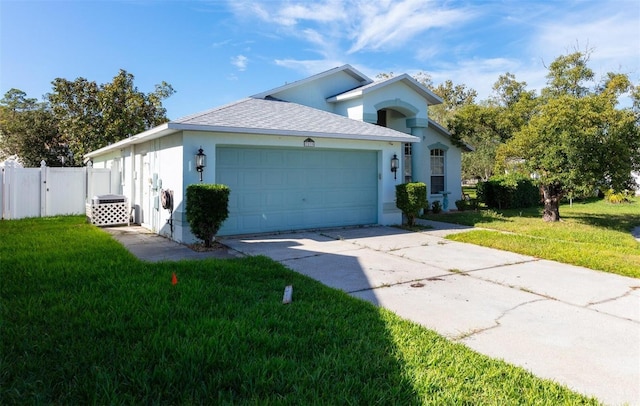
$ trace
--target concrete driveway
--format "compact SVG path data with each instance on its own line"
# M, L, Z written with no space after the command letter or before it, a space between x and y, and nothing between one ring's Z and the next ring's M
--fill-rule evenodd
M479 352L525 368L538 376L554 380L578 392L593 396L608 404L640 405L640 279L619 276L498 250L444 240L442 235L462 231L461 227L432 223L434 230L418 233L387 227L367 227L248 237L225 238L222 243L246 255L265 255L296 271L311 277L327 285L391 310L404 318L415 321Z

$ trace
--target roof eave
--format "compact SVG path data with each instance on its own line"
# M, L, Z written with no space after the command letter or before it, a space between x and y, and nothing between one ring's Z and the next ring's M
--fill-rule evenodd
M175 123L169 122L160 125L122 140L86 154L84 156L85 159L89 159L111 151L124 148L128 146L137 144L165 136L180 130Z

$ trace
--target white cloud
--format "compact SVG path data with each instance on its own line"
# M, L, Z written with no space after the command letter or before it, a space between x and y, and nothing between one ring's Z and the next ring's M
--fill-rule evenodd
M320 60L306 60L284 59L278 59L274 61L276 65L284 67L298 71L306 75L313 75L345 64L346 63L339 60L322 59Z
M214 48L218 48L226 46L230 44L231 42L231 40L229 39L221 41L212 43L211 47L212 46Z
M347 53L354 53L364 49L376 50L386 48L398 48L404 46L408 41L417 35L432 28L443 27L448 27L454 24L458 24L470 18L473 14L462 9L441 9L434 1L414 0L405 0L400 2L371 2L358 8L357 17L357 23L354 27L354 42Z
M239 71L243 71L247 69L246 68L248 63L248 58L245 56L241 55L237 55L237 56L231 58L231 64L235 66Z
M313 21L323 23L341 20L345 19L345 12L343 2L339 0L331 0L324 2L302 2L298 4L292 4L288 3L276 13L273 19L281 24L290 26L297 24L299 20Z
M232 6L246 17L250 15L266 22L264 32L277 32L283 38L290 37L306 43L308 48L285 48L287 57L275 59L275 64L311 75L347 63L373 78L377 73L392 71L396 73L424 71L431 75L435 85L448 79L478 91L478 101L491 97L492 86L500 75L510 72L520 81L526 81L530 90L540 91L546 84L547 65L557 57L571 51L575 44L595 48L590 63L598 78L610 70L631 74L632 81L640 83L640 4L635 0L614 0L566 2L541 2L537 0L465 2L445 0L323 0L312 2L297 0L273 0L262 2L234 0ZM301 51L317 53L318 59L299 56Z
M345 3L343 0L327 0L322 2L292 1L271 1L263 2L252 0L228 0L229 8L238 16L253 15L266 22L273 23L286 27L293 27L304 21L323 23L342 20L346 18Z
M609 71L628 73L634 83L640 83L640 26L638 19L640 12L640 3L635 1L615 0L607 3L595 2L565 3L558 4L517 2L510 5L511 9L502 11L508 16L503 19L504 41L495 42L496 46L512 43L510 47L498 48L500 57L492 58L480 53L474 53L474 46L480 46L484 36L491 33L479 29L477 38L469 37L451 49L452 59L445 59L442 53L436 56L429 72L436 84L448 79L457 84L464 84L478 91L478 100L486 100L492 93L492 86L499 76L507 72L514 73L517 81L527 81L527 89L539 91L546 86L548 65L559 56L578 50L593 49L589 65L595 71L597 81ZM488 3L484 11L491 15L491 21L500 21L490 8Z
M336 39L349 42L346 53L351 54L364 50L398 49L420 33L436 27L449 27L474 17L470 8L453 9L440 6L436 0L379 0L374 2L355 0L327 0L322 2L287 2L275 1L260 3L238 1L230 3L235 12L249 13L266 22L276 24L282 28L289 30L289 34L299 36L309 29L299 29L301 25L315 24L313 31L317 36L311 38L316 44L337 43Z

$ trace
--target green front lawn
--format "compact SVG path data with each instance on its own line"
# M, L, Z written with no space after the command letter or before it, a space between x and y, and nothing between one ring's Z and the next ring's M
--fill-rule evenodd
M594 399L587 399L549 381L537 378L523 370L481 355L384 310L324 286L264 257L151 264L138 261L104 231L84 223L80 216L0 222L0 404L299 404L432 404L436 405L483 404L598 404ZM281 304L285 285L294 285L293 304ZM175 272L179 283L170 283Z
M520 209L495 211L488 210L453 212L436 215L431 214L424 217L433 220L474 226L490 230L479 230L448 236L452 240L471 243L510 251L632 277L640 278L640 244L631 236L631 230L640 225L640 199L636 198L631 204L610 204L603 200L592 200L562 205L560 211L562 222L547 223L542 220L542 208Z

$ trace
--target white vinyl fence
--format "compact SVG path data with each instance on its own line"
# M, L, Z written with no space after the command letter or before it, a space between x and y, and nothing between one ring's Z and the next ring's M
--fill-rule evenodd
M2 219L18 219L28 217L41 217L70 214L84 214L86 201L94 196L111 193L111 169L93 169L90 163L87 167L73 168L59 168L47 167L43 160L40 168L24 168L15 161L9 160L0 165L2 173L0 185L0 208Z

